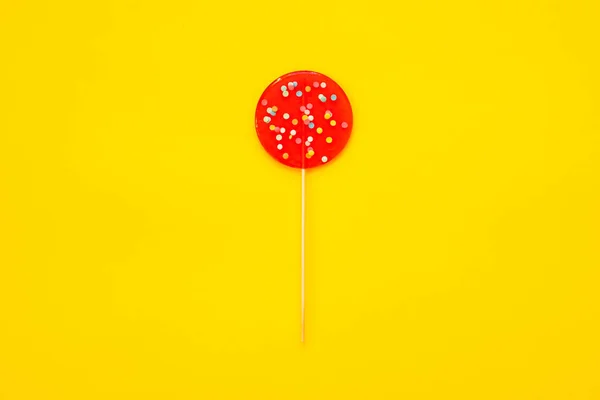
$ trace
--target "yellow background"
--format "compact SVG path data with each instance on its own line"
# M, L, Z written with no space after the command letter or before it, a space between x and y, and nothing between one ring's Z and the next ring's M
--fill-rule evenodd
M600 399L600 116L599 2L595 0L312 1L0 1L0 399L566 399ZM348 92L355 111L355 130L344 155L326 167L309 172L307 205L308 343L299 344L300 173L277 164L261 149L253 127L255 105L264 88L279 75L298 69L316 70L331 76Z

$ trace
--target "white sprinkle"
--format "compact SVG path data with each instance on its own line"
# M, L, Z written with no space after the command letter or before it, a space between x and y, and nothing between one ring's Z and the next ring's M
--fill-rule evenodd
M265 123L269 123L271 120L271 118L267 116L266 115L263 119L263 120Z
M280 130L280 131L282 134L286 132L286 129L282 127Z
M322 82L320 86L322 87L320 88L326 88L326 86L327 86L325 82Z
M306 110L305 109L304 114L309 115L310 115L311 111L310 113L310 110Z
M321 159L323 163L327 162L328 160L329 159L325 156L324 155Z
M309 121L313 121L314 120L314 116L312 115L311 114L308 118Z
M306 141L305 144L306 146L310 146L310 142L308 141Z
M283 94L284 97L288 97L289 96L289 92L288 91L284 91Z
M283 114L283 118L287 120L288 118L289 120L289 116L290 117L288 113L284 113L286 114Z
M283 146L282 144L278 144L277 147L278 150L282 150Z
M282 140L282 135L278 134L276 137L277 142L278 141Z
M314 140L312 136L308 136L307 139L308 142L312 142Z
M291 135L295 135L296 134L296 130L291 130L290 133Z

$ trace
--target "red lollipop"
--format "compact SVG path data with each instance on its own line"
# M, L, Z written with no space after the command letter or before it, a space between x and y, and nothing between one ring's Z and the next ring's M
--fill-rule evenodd
M352 127L352 110L347 96L338 84L328 77L315 72L302 71L287 74L274 81L263 93L256 108L256 129L261 144L270 155L283 164L297 168L312 168L329 162L340 153L348 141Z
M256 108L255 123L259 140L266 151L279 162L288 166L301 169L302 186L301 263L301 295L302 341L304 341L305 309L305 170L329 163L343 150L350 136L353 120L351 105L346 95L339 85L330 78L317 72L299 71L283 75L268 86L261 97Z

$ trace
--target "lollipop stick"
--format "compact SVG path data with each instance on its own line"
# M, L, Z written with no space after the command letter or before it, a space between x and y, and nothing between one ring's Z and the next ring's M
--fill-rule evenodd
M302 168L301 173L301 188L302 186L301 195L301 342L305 342L305 204L306 182L306 173L304 168Z

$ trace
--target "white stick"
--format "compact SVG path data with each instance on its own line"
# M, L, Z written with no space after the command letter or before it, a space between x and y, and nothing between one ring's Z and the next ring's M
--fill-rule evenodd
M306 185L306 181L305 177L306 173L304 168L302 168L301 177L302 194L301 195L301 342L305 342L305 201Z

